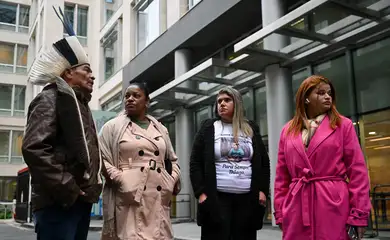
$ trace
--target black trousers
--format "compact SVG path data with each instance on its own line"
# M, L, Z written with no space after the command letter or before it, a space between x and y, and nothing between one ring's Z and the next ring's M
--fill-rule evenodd
M221 221L218 227L205 225L201 227L201 240L257 240L257 231L254 229L249 227L249 221L248 217L250 214L250 194L236 194L224 193L218 192L218 209L221 216Z
M52 206L44 208L34 212L35 224L35 230L37 234L37 240L87 240L90 222L90 217L92 208L92 204L77 200L75 204L71 208L66 210L59 206Z

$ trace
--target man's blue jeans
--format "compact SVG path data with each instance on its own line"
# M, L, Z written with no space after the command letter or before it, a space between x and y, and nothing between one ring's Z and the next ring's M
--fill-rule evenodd
M75 204L69 209L64 209L59 206L52 206L44 208L34 212L35 224L35 231L37 234L37 240L87 240L89 228L92 205L91 203L87 203L80 200L77 200Z

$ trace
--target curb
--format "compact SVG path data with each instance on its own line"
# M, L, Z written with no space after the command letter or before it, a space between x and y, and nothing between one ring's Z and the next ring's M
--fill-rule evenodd
M21 223L20 226L24 228L33 229L35 228L33 224L31 223Z
M102 230L102 226L90 226L89 229L89 231L95 231L93 232L100 231Z

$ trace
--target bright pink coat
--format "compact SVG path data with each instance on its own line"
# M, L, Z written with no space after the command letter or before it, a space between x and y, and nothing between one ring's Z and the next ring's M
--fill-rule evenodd
M343 117L341 125L333 130L330 126L330 119L326 116L318 128L306 151L304 147L301 133L297 136L290 135L286 136L288 123L283 129L280 137L278 159L276 171L274 203L276 224L283 223L283 240L347 240L346 225L367 226L370 209L369 186L368 172L353 124L348 118Z

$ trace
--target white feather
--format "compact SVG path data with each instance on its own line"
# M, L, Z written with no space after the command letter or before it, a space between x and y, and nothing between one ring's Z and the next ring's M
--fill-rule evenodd
M34 62L30 70L29 75L29 80L32 84L39 85L45 85L49 83L55 82L55 78L63 73L67 69L71 67L69 63L66 58L65 58L57 51L52 46L49 51L43 51L36 57Z

